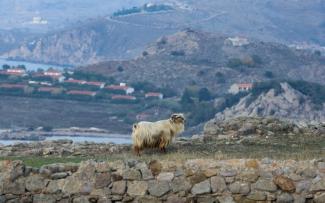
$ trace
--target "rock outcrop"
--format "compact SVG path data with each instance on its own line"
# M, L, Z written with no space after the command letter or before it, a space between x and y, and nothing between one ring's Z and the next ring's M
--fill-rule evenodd
M312 124L306 125L299 125L289 121L286 121L273 118L249 117L240 117L227 120L221 120L215 119L211 120L205 124L204 129L204 139L235 139L247 137L255 137L266 138L278 136L282 136L286 137L291 136L305 136L305 138L312 136L325 136L325 123Z
M271 89L266 92L259 95L255 98L251 93L241 99L238 104L226 109L222 112L216 114L215 118L218 120L232 119L233 118L246 116L247 117L268 117L280 118L294 121L313 122L325 122L325 104L324 104L317 108L315 106L309 97L303 94L297 90L293 88L286 82L280 84L281 88L281 92L276 92L275 89Z
M231 160L197 159L182 163L166 161L165 162L151 161L156 165L160 165L162 170L156 171L144 162L133 160L110 162L96 162L91 160L76 164L57 164L45 165L40 168L32 168L25 165L20 161L0 161L0 202L96 202L100 203L109 202L185 202L225 202L310 202L323 203L325 191L325 160L299 161L290 160L276 161L268 159L258 160L247 160L243 159ZM253 167L248 167L249 163L257 163Z

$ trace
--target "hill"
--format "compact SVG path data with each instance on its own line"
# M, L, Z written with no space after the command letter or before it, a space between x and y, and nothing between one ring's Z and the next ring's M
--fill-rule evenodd
M132 60L118 61L109 61L87 66L81 67L80 70L88 72L94 72L113 77L120 81L136 82L145 81L160 87L169 86L181 93L187 86L193 86L206 87L217 94L226 93L231 84L241 82L246 82L265 81L273 79L286 79L303 80L324 83L325 79L325 58L309 51L299 51L278 43L264 42L253 39L239 38L230 38L227 36L188 29L172 35L164 36L148 46L146 50L142 52L142 56ZM236 44L236 40L242 41L240 45Z
M325 122L325 87L318 84L300 81L278 82L271 82L256 84L252 92L241 98L238 103L237 103L216 114L214 119L211 122L215 120L226 120L239 117L271 117L284 119L294 121L300 123Z

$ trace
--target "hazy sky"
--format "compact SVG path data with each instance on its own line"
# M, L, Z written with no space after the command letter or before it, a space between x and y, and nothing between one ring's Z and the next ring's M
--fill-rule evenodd
M28 22L30 22L34 16L39 16L48 21L51 26L59 26L67 22L81 21L93 17L107 15L119 9L133 6L142 5L149 2L157 2L158 0L85 0L0 0L0 29L19 28L28 26Z

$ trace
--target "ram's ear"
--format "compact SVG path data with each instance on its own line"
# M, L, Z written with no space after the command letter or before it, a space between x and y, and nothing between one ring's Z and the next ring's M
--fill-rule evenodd
M171 118L171 120L175 121L176 117L177 119L177 114L172 114L170 118Z

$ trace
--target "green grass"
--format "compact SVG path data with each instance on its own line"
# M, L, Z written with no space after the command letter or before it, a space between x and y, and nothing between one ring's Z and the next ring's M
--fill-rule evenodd
M162 153L157 149L148 149L143 152L141 157L137 157L129 151L123 153L113 154L90 155L74 156L65 156L61 157L53 156L36 156L4 157L0 157L0 160L22 160L26 165L34 167L40 167L43 165L55 163L78 163L85 160L92 159L100 161L112 161L132 159L142 160L148 162L152 160L162 160L178 162L183 162L189 159L210 158L219 160L224 159L231 159L252 158L261 159L267 157L274 159L283 160L289 159L298 160L304 160L321 158L325 157L325 139L320 136L314 136L310 137L302 136L275 136L269 139L261 138L250 140L246 140L239 143L235 140L231 141L219 140L204 142L197 140L193 140L191 143L183 145L179 144L173 144L168 147L166 154Z

